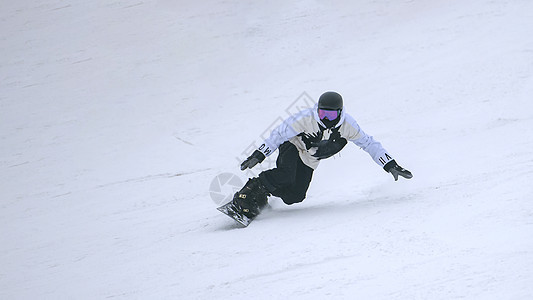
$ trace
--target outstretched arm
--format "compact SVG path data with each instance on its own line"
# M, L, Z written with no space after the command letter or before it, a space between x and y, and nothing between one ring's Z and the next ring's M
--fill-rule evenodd
M241 165L241 170L244 170L248 168L253 168L256 164L261 162L267 157L273 153L283 142L287 141L298 134L293 127L292 124L307 113L305 111L292 116L285 120L278 126L274 129L272 131L270 135Z
M385 171L392 174L396 182L399 176L409 179L413 177L412 173L398 165L392 156L386 150L382 145L371 136L365 133L351 116L347 115L346 120L350 125L350 140L369 154L378 165L382 166Z

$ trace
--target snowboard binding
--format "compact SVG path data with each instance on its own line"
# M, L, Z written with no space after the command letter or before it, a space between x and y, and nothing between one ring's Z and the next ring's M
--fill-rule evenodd
M268 204L268 197L270 194L268 191L260 181L259 178L255 177L248 180L248 181L242 189L235 193L232 201L218 208L218 210L234 219L245 227L249 225L253 219L255 219Z

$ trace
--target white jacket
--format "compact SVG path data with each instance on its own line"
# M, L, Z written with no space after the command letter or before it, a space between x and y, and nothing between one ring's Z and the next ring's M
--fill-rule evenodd
M314 169L318 167L320 159L314 156L318 148L310 145L305 140L305 136L312 136L317 137L322 140L327 140L334 131L340 133L340 137L352 142L368 153L378 165L383 166L394 158L383 148L381 144L362 130L353 117L346 113L344 107L341 113L341 118L334 128L324 130L325 126L318 117L317 103L313 108L301 111L285 120L271 132L271 134L258 149L266 156L271 155L284 141L289 141L297 147L300 157L305 164ZM323 125L322 129L319 124Z

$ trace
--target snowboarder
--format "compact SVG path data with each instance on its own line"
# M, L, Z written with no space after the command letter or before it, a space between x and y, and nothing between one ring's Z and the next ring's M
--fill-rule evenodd
M339 152L346 145L347 141L351 141L368 153L378 165L382 166L386 172L391 173L395 180L400 176L408 179L412 178L411 172L401 167L378 141L361 130L355 119L345 112L341 95L335 92L325 92L314 107L293 115L272 131L270 136L241 165L241 170L252 168L278 149L279 153L275 168L261 172L257 177L249 179L242 189L235 194L230 204L236 214L243 215L250 221L260 214L262 210L267 204L268 196L273 195L279 197L288 205L301 202L305 199L314 171L319 164L320 160L328 158Z

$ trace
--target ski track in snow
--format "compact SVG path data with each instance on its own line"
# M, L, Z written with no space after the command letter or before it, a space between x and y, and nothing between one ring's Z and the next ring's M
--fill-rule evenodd
M531 183L533 179L533 1L370 1L325 3L305 1L254 3L214 0L188 4L169 1L96 1L87 2L22 0L0 4L0 193L0 299L531 299L533 295L533 207ZM272 196L271 207L245 229L217 211L209 192L211 181L221 173L235 173L244 183L248 174L239 171L238 164L292 108L303 106L302 95L316 98L326 90L336 90L344 96L346 109L414 175L414 179L395 182L359 148L349 144L340 154L320 164L304 202L289 206ZM261 166L273 166L276 153Z

